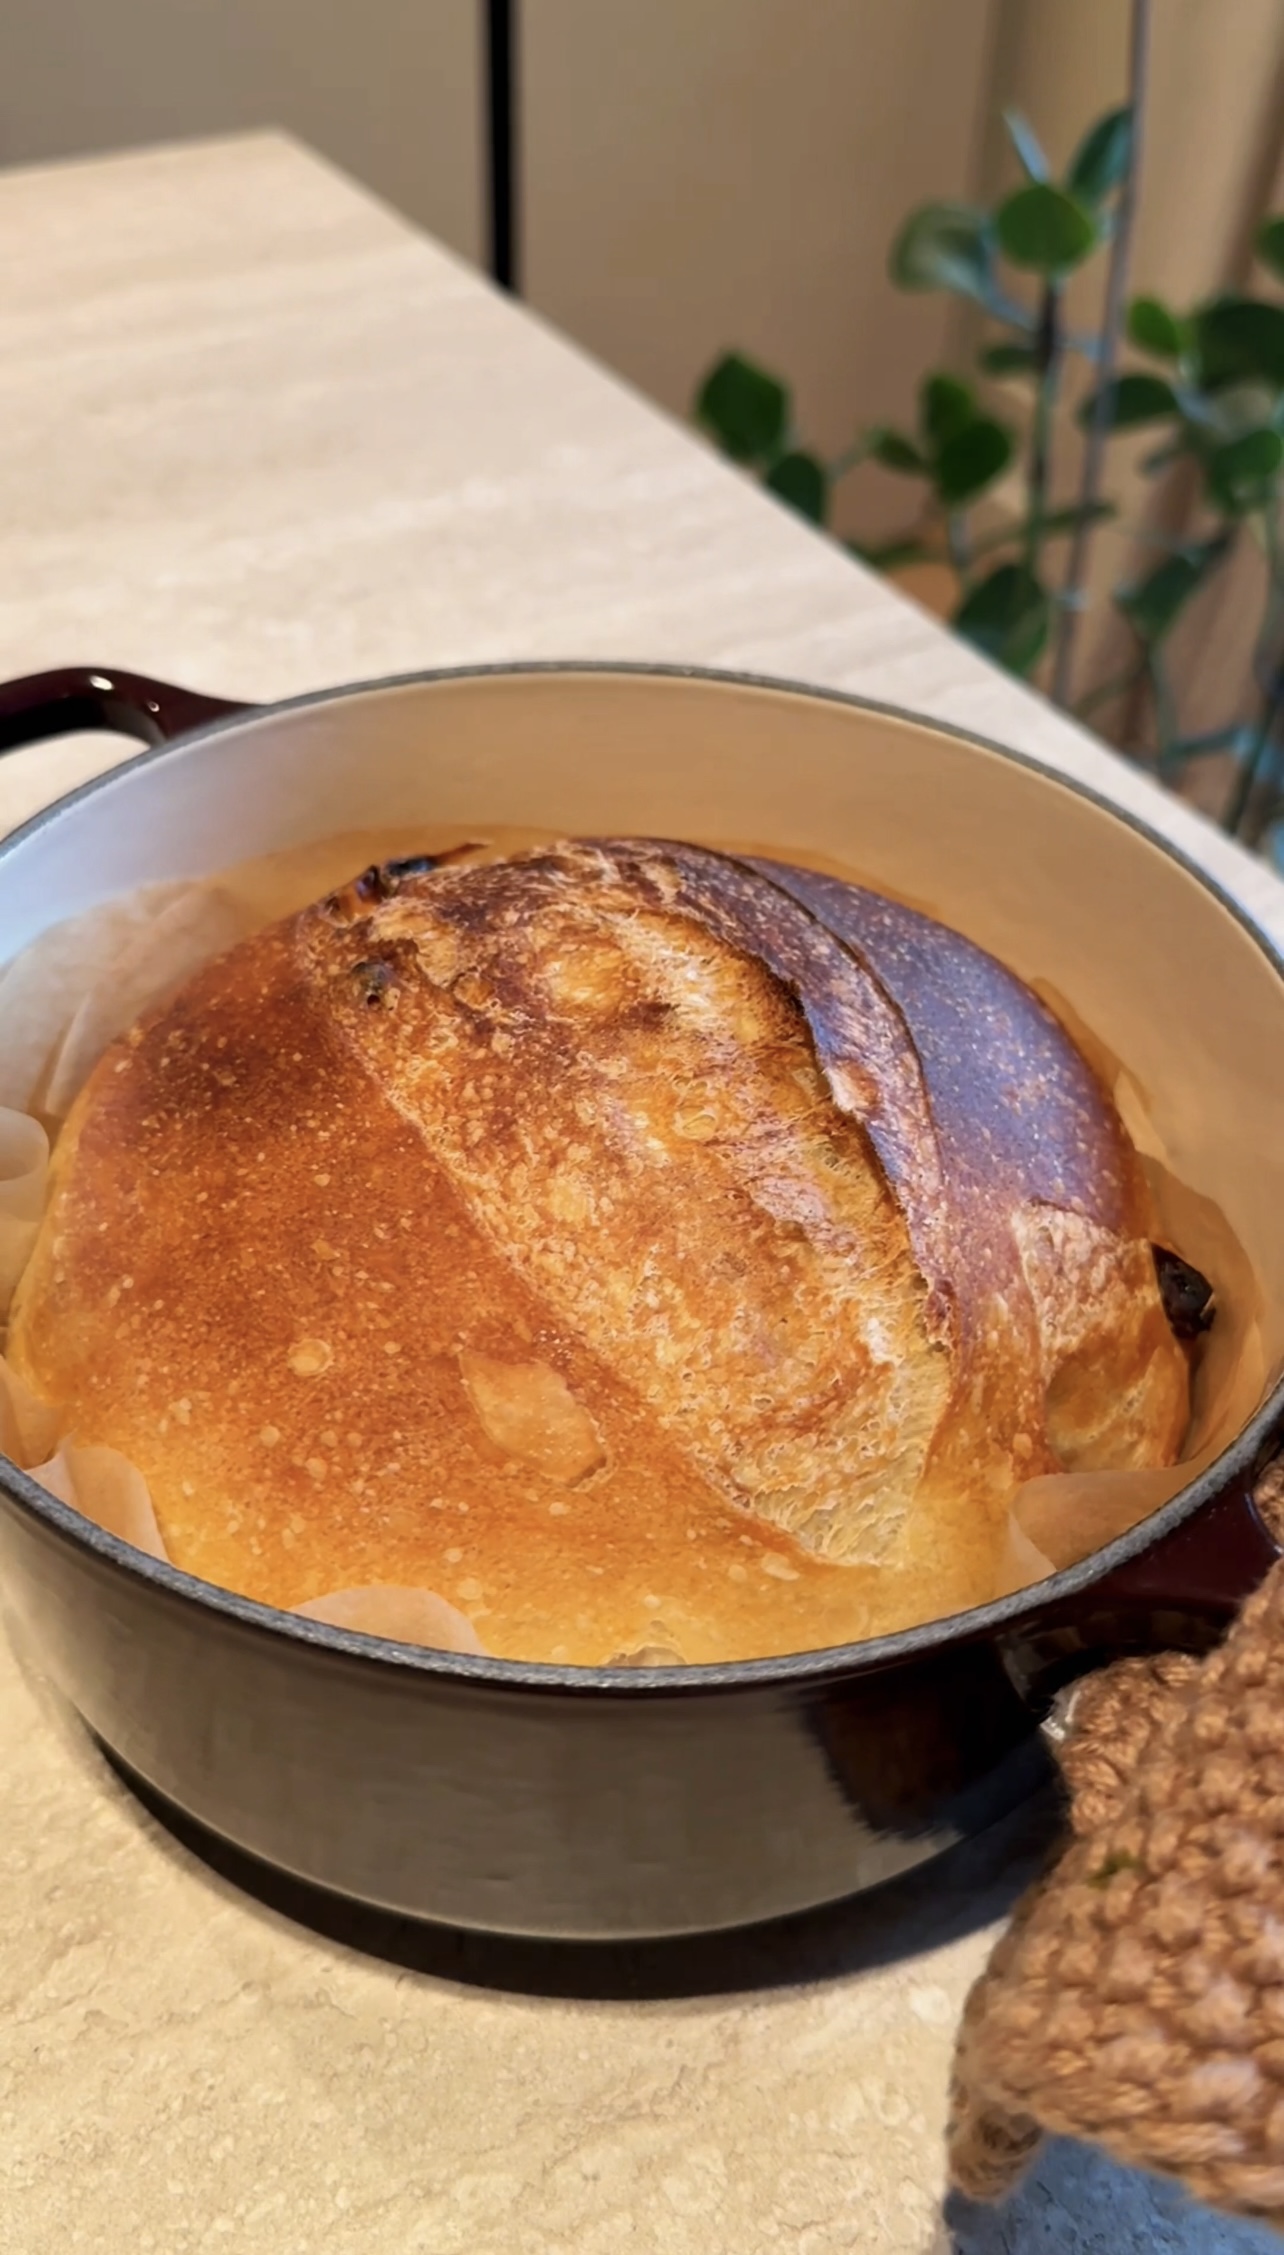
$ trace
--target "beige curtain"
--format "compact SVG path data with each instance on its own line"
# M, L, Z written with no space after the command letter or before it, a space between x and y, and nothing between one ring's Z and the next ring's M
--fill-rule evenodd
M837 456L863 421L911 419L918 374L951 354L958 310L944 296L897 294L886 281L887 247L915 201L962 194L975 174L989 96L997 0L706 0L525 0L522 36L526 289L534 307L679 416L687 416L698 380L720 352L737 345L792 382L801 432L809 442ZM869 538L891 537L904 524L906 481L869 467L845 496Z

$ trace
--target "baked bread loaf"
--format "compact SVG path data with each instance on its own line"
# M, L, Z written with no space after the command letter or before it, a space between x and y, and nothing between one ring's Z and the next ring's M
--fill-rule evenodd
M957 933L857 886L790 866L666 842L609 840L388 864L215 960L104 1055L75 1103L55 1152L50 1205L10 1321L9 1359L84 1443L115 1447L142 1470L170 1558L193 1573L271 1604L503 1655L591 1664L763 1656L846 1641L956 1610L995 1594L1013 1490L1039 1471L1171 1464L1189 1418L1187 1361L1163 1314L1140 1167L1109 1098L1068 1035L1023 983Z

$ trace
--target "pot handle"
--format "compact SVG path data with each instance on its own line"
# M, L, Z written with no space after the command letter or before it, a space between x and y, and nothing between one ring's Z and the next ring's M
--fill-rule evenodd
M251 709L245 703L208 696L114 668L70 667L34 674L0 685L0 754L41 740L83 730L107 730L133 737L148 745L157 745L206 723Z
M1125 1656L1172 1650L1200 1654L1218 1642L1243 1602L1281 1559L1282 1550L1257 1507L1251 1475L1247 1475L1158 1541L1081 1590L1018 1623L1004 1639L1007 1669L1023 1695L1039 1707L1086 1670Z

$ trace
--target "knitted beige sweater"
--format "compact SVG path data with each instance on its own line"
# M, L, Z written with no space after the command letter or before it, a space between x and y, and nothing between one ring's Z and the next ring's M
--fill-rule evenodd
M1202 1662L1178 1656L1120 1662L1078 1690L1061 1759L1071 1796L1071 1842L1057 1865L1023 1902L967 2002L956 2058L949 2148L953 2181L972 2197L997 2198L1010 2188L1047 2130L1096 2141L1120 2160L1180 2178L1195 2195L1218 2206L1284 2226L1284 1567L1282 1560L1242 1612L1224 1644ZM1258 1506L1278 1537L1284 1522L1284 1478L1277 1463L1257 1491Z

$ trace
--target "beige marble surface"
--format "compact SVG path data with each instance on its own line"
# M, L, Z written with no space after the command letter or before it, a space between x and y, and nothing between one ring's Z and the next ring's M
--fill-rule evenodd
M565 1966L538 1953L432 1949L384 1933L384 1959L315 1933L213 1874L137 1808L62 1714L0 1656L0 2250L17 2255L228 2249L234 2255L766 2255L928 2255L1257 2248L1269 2244L1070 2147L1054 2147L1014 2208L942 2218L940 2144L953 2023L1021 1869L1017 1834L880 1904L832 1916L801 1938L653 1966L642 1952L595 1978L611 1995L569 1995ZM448 257L287 141L268 136L0 177L0 676L73 661L134 667L231 695L267 698L351 677L501 656L638 656L737 665L837 684L949 717L1073 770L1164 824L1284 936L1284 890L1027 693L1010 684ZM84 737L14 755L0 771L0 825L120 755L120 744Z

